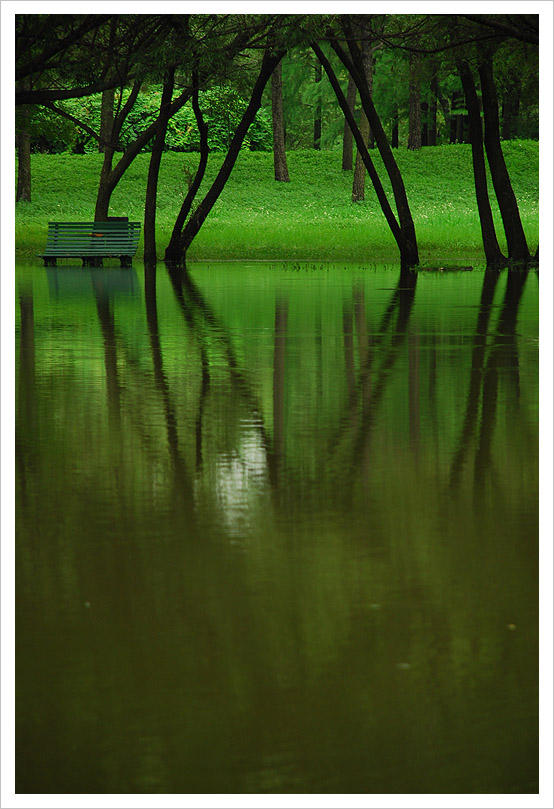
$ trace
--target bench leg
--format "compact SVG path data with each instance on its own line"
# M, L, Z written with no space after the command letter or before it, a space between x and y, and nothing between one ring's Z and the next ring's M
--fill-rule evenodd
M45 267L50 266L57 266L56 259L57 258L49 257L44 257L43 259Z
M132 257L130 256L120 256L120 266L123 267L131 267L132 265Z

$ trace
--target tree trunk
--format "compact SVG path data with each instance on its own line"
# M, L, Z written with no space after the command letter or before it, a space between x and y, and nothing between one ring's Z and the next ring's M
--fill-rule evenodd
M290 182L286 157L284 127L283 103L282 80L282 63L280 62L272 73L271 78L272 117L273 133L274 176L276 181L283 182Z
M314 123L314 130L313 141L314 149L319 150L321 149L322 119L322 110L320 90L322 88L318 88L318 95L315 108ZM320 84L322 77L322 67L320 62L316 59L315 68L315 81L316 85Z
M101 102L101 109L100 126L98 148L99 152L104 152L106 145L110 143L112 139L112 129L114 121L114 107L115 89L111 88L103 91Z
M398 106L399 105L395 104L392 122L391 137L391 148L399 148L399 123Z
M352 202L358 202L365 200L365 182L366 170L364 160L359 150L357 150L355 164L352 188ZM369 140L370 128L367 116L363 110L361 112L361 118L359 126L359 130L365 144L369 147Z
M114 148L111 144L106 146L104 153L104 158L100 175L94 217L94 221L99 222L106 221L108 217L109 207L111 195L115 187L115 184L112 169L112 165L114 152Z
M449 120L450 128L450 142L453 143L461 142L462 133L463 134L460 109L461 105L461 95L458 90L452 93L450 107L450 116Z
M134 104L140 88L140 82L135 81L129 97L113 121L110 141L104 145L104 159L101 171L95 209L94 221L106 221L108 217L109 207L111 196L126 167L131 162L130 153L135 150L130 149L119 162L116 170L112 170L115 151L123 125ZM135 146L140 140L136 139ZM137 149L136 153L141 150Z
M114 168L113 159L122 128L133 105L140 89L140 82L136 81L132 89L131 93L123 107L115 117L112 129L112 140L106 147L104 151L104 160L101 173L97 198L95 216L96 221L105 221L108 215L109 205L112 193L127 169L135 158L155 135L157 130L157 119L139 134L134 141L125 151ZM186 88L179 97L171 102L169 117L173 116L190 99L192 92L191 88Z
M515 77L510 83L505 96L502 108L502 140L508 140L516 136L518 118L519 114L521 87L521 82L519 77Z
M501 214L508 247L508 259L516 261L528 261L530 256L520 217L517 201L513 190L503 155L500 139L498 105L493 75L492 63L491 59L485 59L479 66L483 104L485 130L484 139L487 156L494 188Z
M353 140L352 131L345 116L343 136L343 150L342 167L343 171L350 171L353 167ZM356 97L356 86L354 80L349 75L347 94L347 101L350 111L354 113Z
M410 53L409 66L409 122L408 149L413 150L418 150L422 147L421 136L421 107L420 70L421 58L419 54Z
M311 46L323 65L341 108L349 124L358 148L362 155L384 215L400 250L402 256L403 243L401 229L392 210L378 174L375 168L356 122L352 111L349 107L346 99L331 65L316 42L312 42Z
M483 144L483 133L479 101L471 69L466 61L459 61L458 69L464 91L469 118L469 127L472 151L475 190L481 228L484 251L488 265L497 265L505 263L505 258L502 254L497 240L488 192L484 149Z
M452 117L450 105L448 99L443 96L438 87L437 88L437 100L439 105L442 112L445 123L445 127L450 137L451 129ZM452 142L451 137L449 142Z
M351 59L348 59L341 46L336 40L332 40L332 47L350 72L355 71L353 75L356 81L362 105L366 113L375 138L376 143L391 183L397 209L401 233L401 262L406 266L414 266L419 264L419 257L415 229L402 177L389 144L380 119L375 109L371 96L362 80L363 70L361 55L357 49L356 42L352 40L352 34L347 17L343 18Z
M429 118L428 137L428 146L436 146L437 142L437 104L438 82L437 74L435 73L431 81L430 90Z
M362 155L357 150L354 173L352 192L352 202L364 201L365 196L365 176L366 172L365 165ZM362 42L362 52L364 75L369 93L372 94L373 88L373 57L371 48L366 42ZM362 109L361 113L360 128L360 132L365 142L369 147L370 131L370 125L365 111Z
M455 138L457 143L464 143L464 117L461 113L456 116L456 134Z
M156 261L156 247L155 230L157 191L160 165L164 148L170 112L170 105L173 92L175 68L169 68L163 86L159 115L157 120L158 126L154 140L150 159L145 200L144 223L144 261L153 265Z
M264 55L259 74L252 91L251 98L234 135L223 163L211 187L187 223L180 237L180 260L184 261L187 251L226 184L235 163L247 131L261 105L263 91L271 75L284 55L283 51L272 54L266 50Z
M22 127L17 136L18 168L17 180L16 201L31 201L31 177L30 146L31 140L26 119L22 123ZM22 115L28 116L28 112L26 109Z
M165 252L164 261L169 264L179 264L181 259L180 236L205 173L209 155L208 138L208 128L204 120L199 104L199 85L198 78L193 74L194 91L192 98L192 104L200 136L200 158L198 167L193 180L190 184L187 194L184 200L175 223L170 241Z
M16 145L18 157L18 167L16 197L16 201L31 201L31 163L30 159L31 147L31 140L29 128L29 121L31 113L30 107L26 106L22 106L18 111L17 121L18 127L16 139ZM17 90L30 90L30 79L24 79L17 83Z
M429 105L427 101L421 101L421 147L429 145Z

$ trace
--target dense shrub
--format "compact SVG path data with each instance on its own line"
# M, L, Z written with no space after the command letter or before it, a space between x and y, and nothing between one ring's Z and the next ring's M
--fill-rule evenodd
M231 86L216 86L200 94L200 104L204 118L208 126L208 144L211 151L226 151L247 104ZM33 151L50 152L70 151L76 153L90 153L98 151L98 145L95 139L84 130L61 116L45 111L36 112L36 122L32 133ZM129 146L135 139L157 116L161 99L161 87L153 87L140 93L125 123L118 146L121 151ZM170 120L165 144L168 150L186 152L199 150L199 135L192 106L189 102ZM73 99L59 104L70 114L98 133L100 124L101 96L97 94L83 99ZM272 127L270 110L262 109L257 114L246 136L243 147L255 151L272 150ZM148 144L143 151L150 151L152 144Z

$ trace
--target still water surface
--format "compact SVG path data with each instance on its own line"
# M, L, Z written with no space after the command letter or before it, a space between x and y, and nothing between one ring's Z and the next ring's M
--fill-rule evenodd
M131 270L17 267L16 488L16 790L37 793L517 793L538 791L538 275L531 273L444 272L401 275L395 267L211 263L170 277L162 264L154 284L138 264Z

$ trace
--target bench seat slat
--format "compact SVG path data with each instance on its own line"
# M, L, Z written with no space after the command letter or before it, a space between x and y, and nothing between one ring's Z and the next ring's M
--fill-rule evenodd
M45 264L55 262L56 258L80 258L85 262L92 259L120 257L122 263L128 264L137 250L140 233L141 222L120 221L102 222L49 222L45 251L39 256L44 259Z

